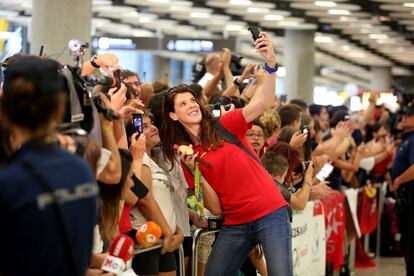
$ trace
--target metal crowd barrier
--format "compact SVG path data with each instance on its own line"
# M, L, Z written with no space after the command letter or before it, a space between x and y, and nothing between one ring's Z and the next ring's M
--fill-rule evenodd
M211 230L200 228L196 228L192 233L192 240L193 238L192 245L192 276L197 276L198 264L198 242L201 237L205 235L218 232L220 230Z
M184 250L182 243L178 249L179 259L178 267L179 267L180 276L185 276L185 271Z

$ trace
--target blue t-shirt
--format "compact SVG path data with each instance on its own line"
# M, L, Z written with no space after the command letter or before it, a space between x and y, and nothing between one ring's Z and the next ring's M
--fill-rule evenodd
M407 170L410 166L414 164L414 131L403 133L401 141L396 152L393 165L391 171L391 176L393 181L399 176Z
M91 255L93 238L93 228L96 222L97 202L97 194L98 190L94 176L86 161L53 145L36 142L32 142L24 145L15 153L7 166L0 168L0 219L1 223L0 232L0 274L9 275L71 275L69 258L65 244L62 229L59 224L56 206L50 194L41 183L27 168L22 165L21 158L31 164L34 168L53 188L61 204L68 232L73 245L78 271L84 273L89 263Z

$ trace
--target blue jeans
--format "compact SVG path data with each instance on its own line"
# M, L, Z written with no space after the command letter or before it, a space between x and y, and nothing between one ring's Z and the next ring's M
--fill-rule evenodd
M205 276L235 276L249 253L254 247L258 243L262 244L266 260L267 268L269 276L291 276L293 273L292 264L291 235L291 227L287 212L287 207L283 207L266 215L250 223L238 225L223 225L214 244L213 248L206 267Z

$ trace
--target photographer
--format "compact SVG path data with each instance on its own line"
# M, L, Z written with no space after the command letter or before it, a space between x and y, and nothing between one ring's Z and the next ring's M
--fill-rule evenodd
M233 77L232 73L230 69L231 56L231 52L229 48L224 48L222 54L212 53L206 56L205 61L206 72L202 78L197 83L203 87L203 91L208 98L210 98L215 94L221 94L223 91L223 87L221 84L221 80L224 75L225 83L227 88L231 87L233 83Z
M9 275L84 275L90 260L93 228L96 220L96 196L98 190L95 181L95 177L86 161L58 147L53 138L56 125L62 121L65 105L64 79L58 72L59 64L52 60L44 60L31 56L19 58L9 64L4 84L4 95L0 98L1 114L12 134L12 148L14 152L9 163L0 169L0 217L3 224L0 233L2 248L0 266L0 274ZM36 249L35 255L31 249Z

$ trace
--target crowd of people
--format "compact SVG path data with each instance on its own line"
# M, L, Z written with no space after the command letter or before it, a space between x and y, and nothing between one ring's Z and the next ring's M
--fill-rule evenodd
M205 73L197 83L172 87L164 80L143 83L137 73L120 67L118 58L111 54L99 54L75 69L46 58L17 55L2 63L4 79L0 98L0 194L1 242L0 275L112 275L101 270L109 245L119 233L135 239L136 233L147 221L154 221L161 227L163 244L160 248L133 255L131 267L137 275L177 275L179 246L183 246L185 258L185 274L190 275L191 268L189 260L192 250L191 230L195 228L205 228L209 217L221 217L224 223L218 233L204 236L199 242L198 275L255 275L293 275L291 240L292 210L305 210L308 201L322 198L345 189L361 187L371 182L388 182L390 192L397 192L397 214L407 266L407 275L412 275L414 239L409 228L413 219L411 182L414 178L414 106L410 103L401 109L402 121L385 107L376 105L379 94L372 93L366 110L351 113L346 106L332 107L309 104L297 98L283 104L276 95L275 80L278 66L273 44L265 32L255 42L255 49L264 62L260 65L248 64L240 76L234 76L230 68L231 53L229 49L205 56ZM115 79L115 71L120 70L119 82L92 82L90 76L94 76L102 69ZM191 147L192 154L180 149L181 145ZM133 122L135 117L141 118L141 129Z

